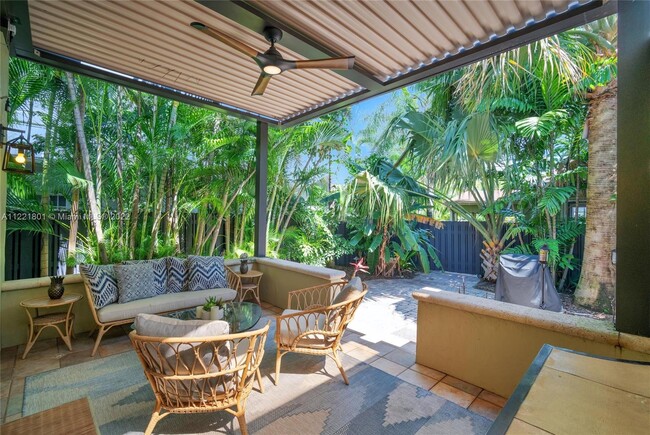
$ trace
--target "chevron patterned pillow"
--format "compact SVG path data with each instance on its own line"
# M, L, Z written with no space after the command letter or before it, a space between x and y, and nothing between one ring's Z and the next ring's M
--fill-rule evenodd
M188 291L194 291L221 288L227 288L228 284L227 285L225 266L223 257L215 257L189 256L187 262L189 271L188 278Z
M187 269L186 259L174 257L167 257L167 293L175 293L185 291L186 287Z
M94 306L98 309L118 301L118 289L116 277L115 277L113 265L99 265L81 264L79 267L81 275L91 291Z
M144 260L133 260L125 261L121 264L127 265L148 263L152 264L153 268L155 286L156 290L156 294L165 294L167 291L167 278L168 274L167 267L167 258L160 258L162 259Z

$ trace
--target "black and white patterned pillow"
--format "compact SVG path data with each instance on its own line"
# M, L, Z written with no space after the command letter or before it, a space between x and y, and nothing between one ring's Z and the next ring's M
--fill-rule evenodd
M167 293L167 278L168 274L167 269L167 258L160 258L162 259L144 260L133 260L125 261L121 264L128 265L143 263L148 263L152 264L153 268L155 285L156 285L156 294L163 294Z
M187 267L186 260L182 258L172 257L167 257L167 293L175 293L183 291L186 289L187 273Z
M90 289L92 296L94 306L98 309L118 301L118 289L116 277L115 278L113 265L99 265L81 264L79 267L82 277Z
M188 256L187 263L189 271L188 276L188 291L194 291L221 288L228 288L226 277L225 265L223 257Z
M157 292L157 287L155 281L155 276L153 264L149 262L139 262L135 264L114 265L115 274L117 279L119 296L118 303L125 303L137 300L156 296Z

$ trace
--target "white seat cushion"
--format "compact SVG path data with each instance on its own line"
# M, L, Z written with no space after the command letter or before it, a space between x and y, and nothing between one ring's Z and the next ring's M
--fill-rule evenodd
M138 335L150 337L209 337L225 335L229 334L229 326L228 322L219 320L212 321L208 320L184 320L155 315L142 313L137 315L134 322L136 331Z
M235 290L224 288L189 292L169 293L149 298L137 300L121 304L115 303L105 306L97 311L98 318L102 322L109 322L134 318L139 314L154 314L187 309L204 304L207 298L212 296L218 299L220 298L227 302L236 299L237 293Z
M299 335L310 330L322 330L325 323L325 315L312 313L308 316L298 316L294 318L287 319L283 319L280 324L280 339L283 344L287 345L291 345L294 339ZM301 343L313 345L323 343L325 337L321 334L314 334L301 340ZM282 316L290 314L300 313L300 310L295 310L287 309L282 312Z

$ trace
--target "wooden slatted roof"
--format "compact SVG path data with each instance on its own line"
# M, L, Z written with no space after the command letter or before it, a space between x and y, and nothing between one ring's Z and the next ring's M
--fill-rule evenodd
M274 0L229 1L187 0L30 0L8 2L3 11L17 26L14 54L186 101L213 106L276 124L291 124L476 60L615 12L615 5L597 0ZM189 26L192 21L201 21L263 52L269 46L260 32L267 24L280 28L286 33L278 48L286 58L300 59L356 55L355 71L293 70L274 77L263 96L249 96L260 72L253 61Z

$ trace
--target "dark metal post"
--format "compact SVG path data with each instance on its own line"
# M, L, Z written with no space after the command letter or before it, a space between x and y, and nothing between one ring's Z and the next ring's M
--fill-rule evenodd
M268 123L257 120L256 163L255 186L255 214L254 243L255 241L254 253L255 257L266 257L267 231L267 190L268 150Z
M650 90L648 82L650 71L650 2L642 0L618 2L618 45L619 51L618 70L617 143L617 253L616 290L616 330L623 332L646 336L650 336L650 269L650 178Z

